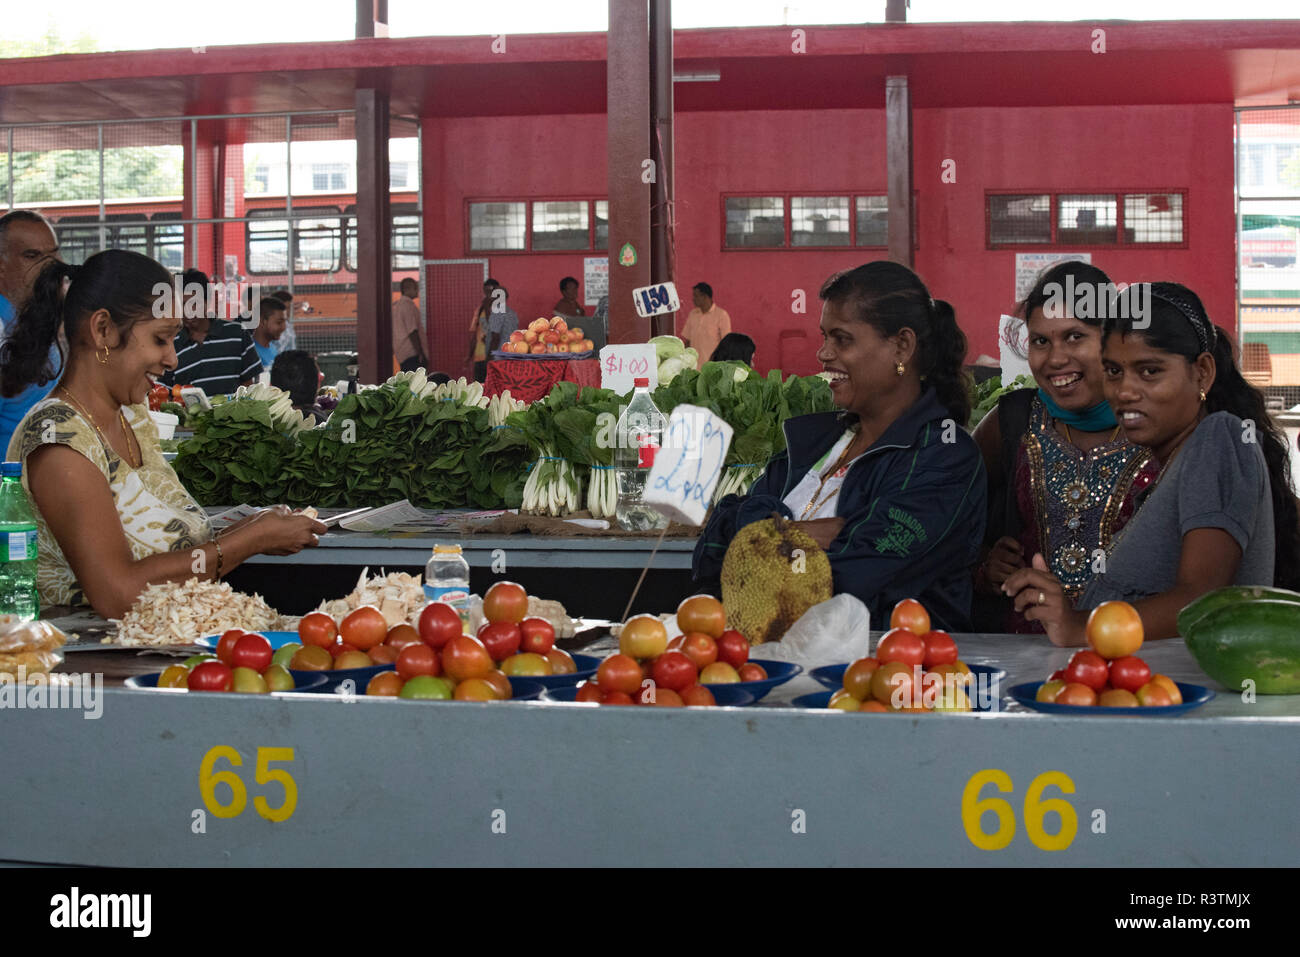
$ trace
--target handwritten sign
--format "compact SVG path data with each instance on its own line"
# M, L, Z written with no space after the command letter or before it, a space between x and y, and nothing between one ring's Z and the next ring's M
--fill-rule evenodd
M643 502L654 507L672 521L687 524L700 525L704 520L722 469L733 434L732 427L705 408L684 404L675 407L669 419L662 446L654 458L643 495Z
M634 305L640 318L648 318L655 315L670 312L676 312L680 307L680 302L673 282L668 282L640 288L633 290Z
M1075 260L1091 264L1091 253L1073 252L1032 252L1030 253L1017 253L1015 257L1014 280L1015 289L1014 298L1016 302L1020 302L1029 294L1042 271L1059 262Z
M605 345L599 352L601 368L601 387L622 395L633 391L635 378L648 378L651 390L658 386L657 373L658 364L655 347L649 343Z

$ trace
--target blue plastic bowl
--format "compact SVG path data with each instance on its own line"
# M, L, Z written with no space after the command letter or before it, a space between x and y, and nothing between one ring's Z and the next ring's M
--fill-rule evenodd
M282 646L289 643L302 643L297 631L257 631L252 633L260 634L267 638L274 651ZM195 644L215 651L221 636L216 634L198 639Z
M1053 714L1116 716L1175 716L1199 707L1215 697L1215 692L1207 687L1179 682L1175 682L1183 698L1183 703L1167 706L1145 707L1113 707L1064 705L1035 701L1035 695L1044 682L1031 682L1013 686L1007 693L1017 702L1036 711Z
M280 692L274 692L284 694L317 691L321 690L321 686L325 684L325 672L292 672L296 687L290 691ZM126 687L154 689L171 692L185 689L157 689L157 683L161 672L129 677L124 682Z
M753 693L741 684L731 684L713 685L707 686L713 694L718 706L741 707L753 704L756 699ZM557 702L576 702L577 686L567 686L559 688L548 688L542 695L542 700Z
M834 691L821 691L807 694L796 697L791 703L791 707L821 710L829 710L829 703ZM990 710L986 708L973 707L972 710L976 712Z
M569 674L537 675L521 676L524 680L537 683L544 688L556 688L574 686L595 674L602 659L590 655L572 654L577 669L575 673Z
M823 666L809 671L809 676L825 687L833 690L839 690L842 686L844 674L848 667L848 663ZM1000 681L1006 678L1007 674L1005 670L986 665L976 664L967 664L973 675L986 675L985 681Z
M378 673L395 669L395 663L385 664L349 669L318 671L290 670L296 683L311 676L321 676L323 680L319 686L313 687L313 691L320 693L332 693L347 680L353 681L353 692L364 695L367 683Z
M764 680L724 684L706 684L717 698L719 689L734 687L742 688L753 695L755 701L760 700L774 688L789 681L803 671L802 666L794 663L762 659L749 659L754 663L763 667L770 677Z

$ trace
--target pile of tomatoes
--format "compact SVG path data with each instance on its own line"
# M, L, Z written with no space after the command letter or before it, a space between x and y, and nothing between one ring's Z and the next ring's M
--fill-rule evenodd
M626 622L619 636L619 652L606 658L599 666L595 678L579 685L576 701L613 705L712 706L717 702L707 685L763 680L769 677L761 665L748 661L749 643L739 631L726 629L726 615L722 603L712 596L702 595L685 599L677 609L677 623L683 634L669 641L666 628L657 617L646 614L635 616Z
M576 673L576 666L570 654L554 647L554 628L542 618L527 618L527 595L521 585L501 581L490 588L484 598L485 621L477 636L466 635L457 609L444 602L427 603L395 659L395 669L374 674L366 688L367 695L427 699L488 701L509 699L512 695L510 676Z
M855 660L845 670L842 688L832 694L827 707L843 711L878 713L897 711L916 713L935 711L970 711L971 707L967 690L972 677L969 667L959 659L957 645L947 632L932 629L928 613L921 603L913 599L903 599L891 611L890 629L879 641L875 655Z
M1120 707L1167 706L1182 703L1182 695L1175 682L1165 675L1152 673L1150 667L1135 654L1144 641L1144 632L1140 616L1130 603L1119 601L1101 603L1090 615L1086 625L1086 635L1090 650L1077 651L1064 669L1056 671L1039 687L1035 697L1038 702L1086 706Z
M193 691L211 691L261 694L294 689L295 683L283 660L277 661L269 640L264 635L233 629L224 633L218 644L215 655L197 655L180 664L169 666L160 673L157 684L158 688L178 688Z

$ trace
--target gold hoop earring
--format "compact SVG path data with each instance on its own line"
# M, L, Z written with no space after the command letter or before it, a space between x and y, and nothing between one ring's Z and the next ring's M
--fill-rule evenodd
M103 348L103 352L102 357L97 351L96 356L97 361L101 364L108 364L109 360L109 348L106 344Z
M901 377L905 374L905 365L900 361L896 363L896 374Z

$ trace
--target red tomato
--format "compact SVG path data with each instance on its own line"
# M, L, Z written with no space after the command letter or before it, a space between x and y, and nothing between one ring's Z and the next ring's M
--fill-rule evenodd
M685 639L685 633L678 635L670 640L667 646L666 650L672 651L681 649Z
M373 648L367 653L375 665L388 664L394 663L399 653L399 649L393 646L386 644L382 644ZM416 644L420 643L417 638Z
M903 629L911 631L920 637L931 630L931 623L928 613L920 602L914 599L903 599L896 604L891 612L890 623L890 629Z
M482 679L492 686L496 691L498 700L508 700L512 698L513 694L513 689L509 679L504 673L498 670L493 670Z
M1065 673L1064 669L1058 669L1049 676L1049 681L1060 681L1064 682Z
M921 665L924 659L926 647L923 637L907 629L895 628L884 635L878 645L875 657L879 663L900 662L909 666Z
M1065 671L1064 679L1067 683L1067 690L1070 683L1084 684L1096 693L1106 685L1108 677L1107 661L1093 650L1078 651L1070 660Z
M473 636L461 635L452 639L442 649L442 666L445 674L457 681L483 677L494 669L494 663L484 644Z
M456 609L446 602L431 602L423 609L419 618L418 627L419 634L424 643L435 650L440 649L450 640L463 634L464 629Z
M338 634L338 628L333 618L322 612L311 612L300 620L298 628L298 633L303 645L313 645L321 647L328 647L336 641Z
M763 667L753 662L746 662L737 669L740 681L743 682L766 680L768 675Z
M233 667L245 667L261 673L270 665L273 654L273 650L269 641L263 636L259 634L245 634L235 643L229 664Z
M1153 680L1142 686L1136 693L1136 698L1140 706L1148 707L1157 706L1169 706L1175 703L1163 684Z
M634 701L630 695L621 691L608 691L603 693L601 703L607 705L633 705Z
M229 691L231 687L232 675L232 669L227 665L219 661L205 661L196 666L190 671L187 681L187 688L191 691Z
M700 670L717 661L718 651L717 644L713 638L703 633L686 633L681 650Z
M697 682L697 670L690 658L680 651L668 651L654 660L652 677L659 687L679 692Z
M684 701L676 691L663 687L657 689L653 704L657 706L680 707L684 707Z
M519 624L521 635L520 650L545 655L554 647L555 639L554 627L547 620L537 617L526 617Z
M230 666L234 647L238 640L247 633L240 629L231 629L224 632L218 642L215 652L217 659Z
M923 636L925 651L923 662L924 667L931 668L937 665L953 663L958 660L958 650L955 642L948 633L941 631L931 631Z
M643 677L640 664L629 656L621 654L612 654L603 661L597 669L597 680L600 686L606 693L619 692L631 696L639 691Z
M407 680L418 675L440 676L442 668L437 653L426 644L409 644L400 650L394 667L403 680Z
M337 642L326 649L332 657L336 659L345 653L359 651L359 649L353 645L343 642Z
M908 707L922 699L922 690L918 685L918 676L913 666L896 661L882 663L873 671L870 681L870 688L873 697L882 703L894 707Z
M492 585L485 594L483 602L483 614L489 622L505 621L518 624L527 616L528 596L523 587L513 582L497 582Z
M1057 694L1052 703L1063 705L1094 706L1097 702L1097 696L1094 688L1082 683L1072 682L1066 684Z
M685 705L689 707L716 706L716 700L711 690L704 686L699 684L693 685L679 693Z
M625 622L619 634L619 649L620 653L642 660L655 658L666 651L668 638L665 627L659 619L650 614L639 614Z
M389 628L386 620L378 608L371 605L365 605L353 611L345 617L339 627L339 632L343 642L350 644L359 650L364 651L382 642L387 636Z
M522 636L520 626L509 622L488 622L480 627L477 636L494 661L502 661L520 650Z
M748 660L750 651L749 641L739 632L733 629L728 629L717 639L718 653L718 659L738 669Z
M1144 642L1144 629L1140 615L1132 605L1122 601L1110 601L1102 603L1092 610L1087 620L1085 629L1087 642L1095 652L1107 660L1134 655Z
M871 695L871 677L879 665L878 660L872 657L865 657L852 662L845 671L842 681L842 687L854 698L859 701L867 700Z
M599 703L602 698L602 692L598 684L593 681L584 681L578 687L578 691L575 700L581 702L594 702Z
M562 649L552 648L546 655L547 659L551 662L553 674L571 674L576 673L577 669L574 658Z
M1110 684L1115 688L1136 694L1137 690L1151 680L1151 672L1149 667L1141 658L1131 655L1114 659L1109 664L1109 674Z
M383 644L398 651L405 645L421 641L418 631L409 624L401 623L390 629Z

